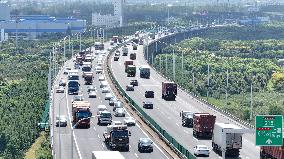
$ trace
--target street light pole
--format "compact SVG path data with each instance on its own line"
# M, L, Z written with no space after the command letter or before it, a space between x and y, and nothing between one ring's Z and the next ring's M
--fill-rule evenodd
M173 65L173 78L175 82L175 74L176 76L175 67L175 50L173 49L172 57L173 61L172 59Z
M81 33L79 34L80 42L80 53L82 51L81 42Z
M250 121L252 121L252 117L253 107L253 78L251 81L251 85L250 88L251 86L250 91Z
M208 63L208 73L207 86L207 103L208 101L209 96L209 92L210 78L210 66Z
M59 146L59 159L61 159L61 136L60 138L61 134L60 136L61 130L60 131L61 123L60 118L59 120L59 125L58 130L59 134L58 132ZM65 95L60 99L59 104L59 118L61 114L61 104L62 100L66 97Z
M229 79L228 69L227 69L226 82L226 107L227 109L228 101L228 77Z
M63 40L64 46L64 52L63 65L64 65L66 57L66 42L65 44L66 36Z

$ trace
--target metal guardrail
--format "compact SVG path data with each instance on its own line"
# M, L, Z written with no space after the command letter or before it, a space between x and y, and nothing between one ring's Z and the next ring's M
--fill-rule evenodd
M196 94L195 94L189 90L186 89L180 85L178 85L179 89L189 94L190 94L190 96L196 99L198 103L204 104L211 108L215 110L232 119L236 122L234 123L242 127L250 128L254 129L255 127L255 126L241 119L230 113L225 110L221 109L217 106L203 99ZM144 48L144 57L147 62L152 69L153 69L160 75L164 78L170 81L171 81L171 79L167 77L163 74L160 72L154 67L149 63L151 61L147 61L145 54L147 47L152 48L154 47L150 45L155 45L155 41L154 41L150 43L149 44L148 46ZM164 38L170 38L168 37L175 38L176 35L174 34L171 35L166 37L164 37L158 40L160 41ZM153 53L153 51L149 51L148 49L148 51ZM170 44L171 40L169 43ZM156 56L155 54L154 56Z
M128 95L120 85L118 81L115 78L108 64L107 66L107 71L111 80L115 86L120 92L120 93L128 102L132 108L136 110L139 114L138 114L154 131L158 133L163 140L166 141L167 144L170 145L173 150L178 153L181 157L189 159L195 159L197 158L193 155L182 145L174 138L164 129L151 117ZM107 60L109 60L112 53L122 45L119 45L111 50L107 57Z

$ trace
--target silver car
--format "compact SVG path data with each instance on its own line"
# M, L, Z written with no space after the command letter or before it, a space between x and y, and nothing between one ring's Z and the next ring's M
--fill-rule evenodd
M107 93L105 96L105 100L109 100L114 96L110 93Z
M96 98L96 91L93 91L93 90L89 92L89 98Z
M125 112L123 108L117 108L115 111L114 116L119 117L125 117Z
M56 89L56 93L64 93L65 88L63 87L65 86L60 86Z
M60 115L62 116L56 116L56 127L60 127L58 126L62 127L66 127L67 125L67 120L66 116Z
M108 87L104 87L103 89L102 87L102 93L110 93L110 89Z

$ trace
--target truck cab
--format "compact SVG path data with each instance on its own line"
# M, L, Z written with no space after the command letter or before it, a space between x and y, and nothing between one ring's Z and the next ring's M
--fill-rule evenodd
M131 53L130 56L131 61L132 60L136 60L136 53Z
M177 84L176 84L173 82L162 82L162 98L166 100L175 100L175 99L177 95Z
M145 78L149 79L150 77L150 67L146 65L142 65L139 69L140 73L140 78Z
M125 151L129 151L129 130L127 129L127 125L109 125L108 127L107 125L107 130L103 133L104 139L105 137L105 142L108 144L111 149L115 149L119 148L120 149L124 149Z
M127 70L127 77L135 77L136 75L136 66L134 65L128 65Z
M180 111L180 116L182 119L182 126L187 127L193 127L193 117L194 113L190 111L182 111L181 113Z

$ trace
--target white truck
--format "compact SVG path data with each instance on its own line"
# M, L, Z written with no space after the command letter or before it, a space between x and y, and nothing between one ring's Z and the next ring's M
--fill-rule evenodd
M118 159L125 159L123 155L118 151L92 151L92 159L115 159L113 158Z
M242 147L242 136L245 130L233 124L225 123L215 123L213 132L212 143L213 151L214 151L221 156L222 156L222 152L225 153L225 156L231 156L238 157L239 155L240 150Z

